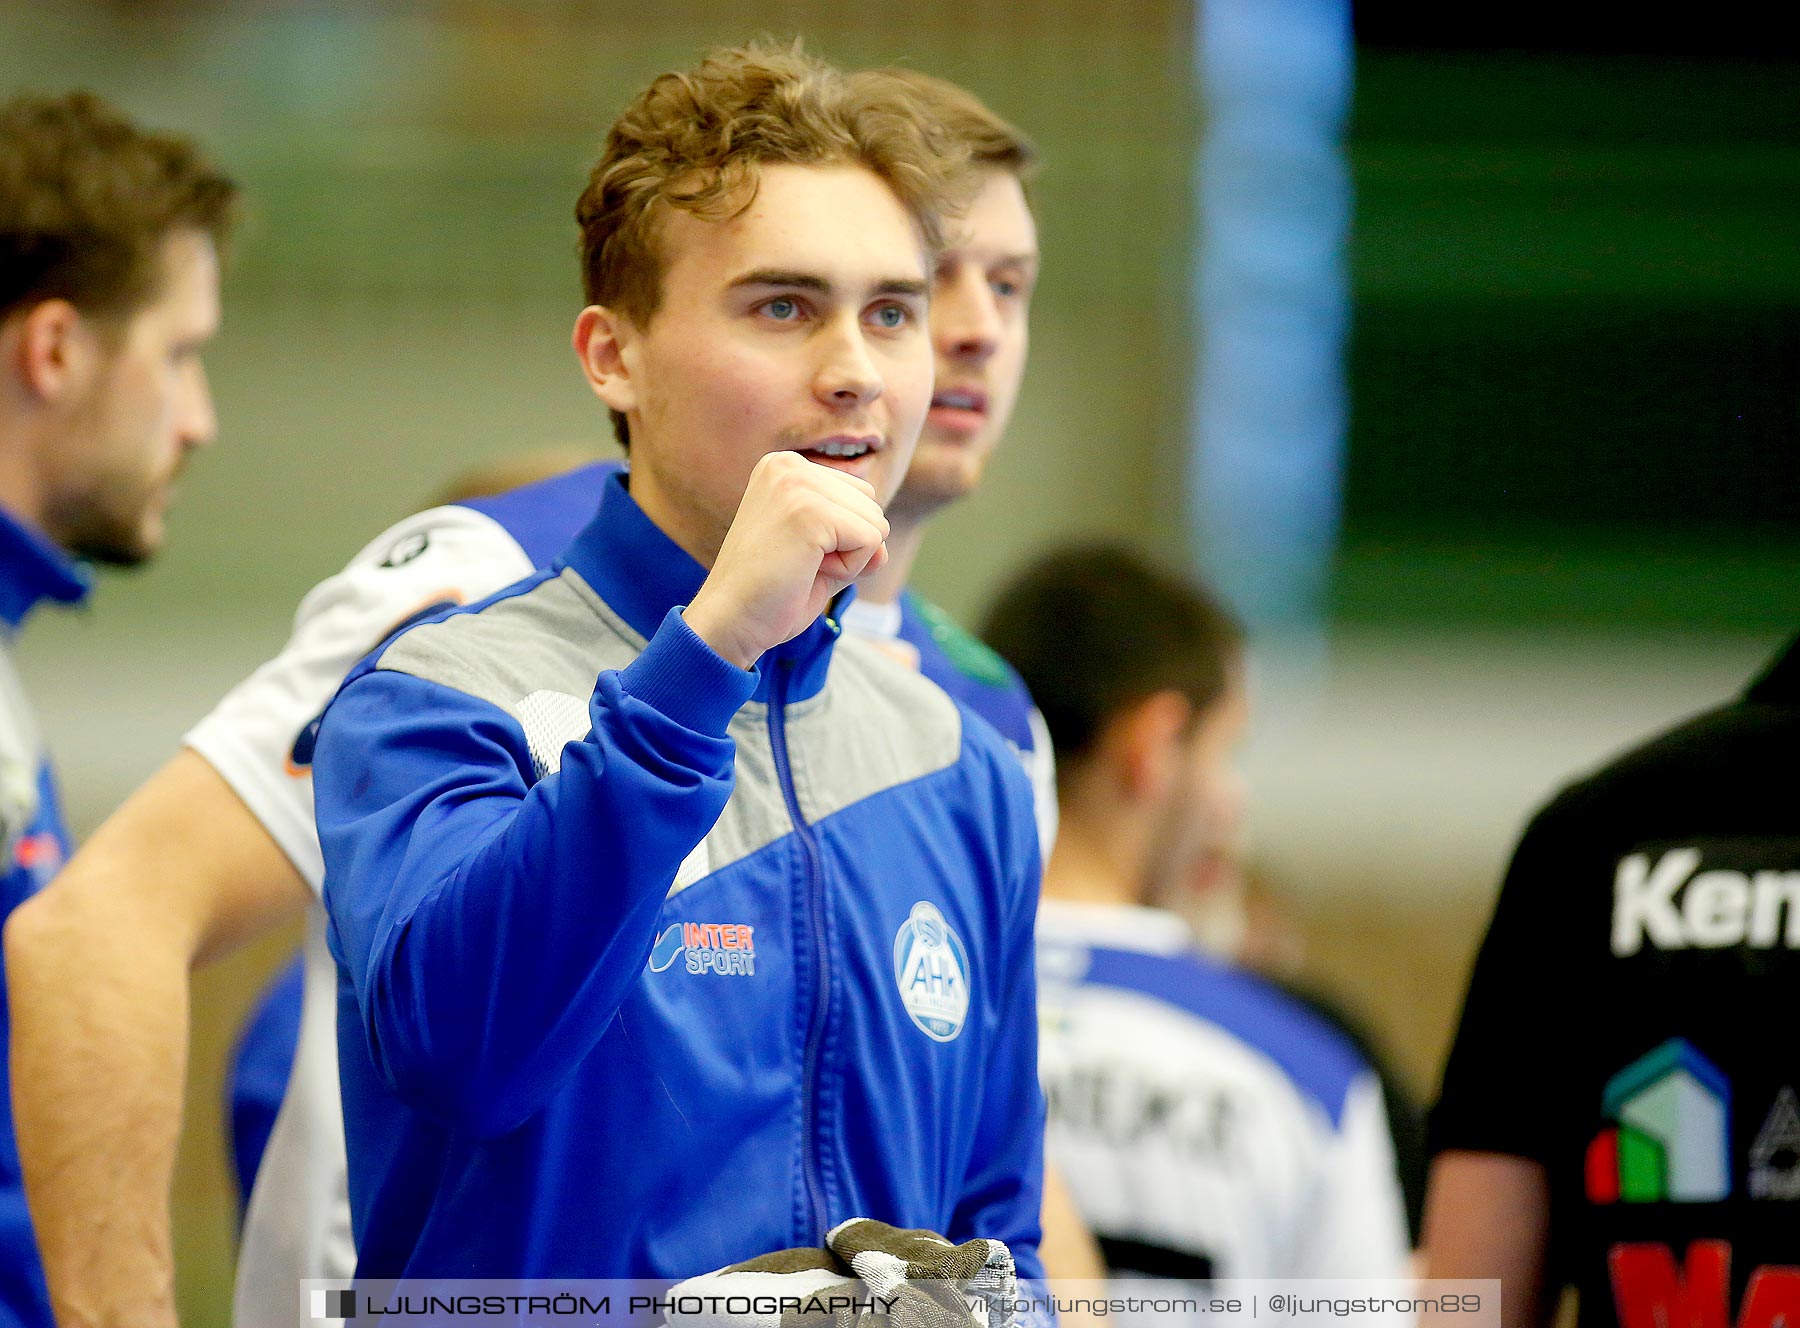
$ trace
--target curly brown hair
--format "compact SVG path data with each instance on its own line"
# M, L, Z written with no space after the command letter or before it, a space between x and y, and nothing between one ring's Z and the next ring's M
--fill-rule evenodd
M160 254L167 237L186 228L204 232L222 247L236 215L237 185L207 162L189 139L142 130L100 97L86 91L56 96L24 95L0 106L0 317L48 299L66 299L94 317L113 317L131 310L154 292L160 275Z
M944 127L918 114L913 100L896 96L893 80L873 72L847 74L804 52L797 40L789 46L762 41L711 52L691 70L663 74L652 82L616 120L576 207L584 292L588 303L612 307L643 326L658 309L666 257L658 248L660 209L673 206L710 221L734 217L755 200L759 167L776 164L863 166L884 181L911 216L928 251L942 248L945 218L965 202L973 184L969 149Z
M915 70L896 66L875 71L877 76L890 79L914 101L921 117L936 124L967 149L976 168L1005 170L1026 183L1035 173L1039 161L1037 149L1031 139L965 88L941 78Z

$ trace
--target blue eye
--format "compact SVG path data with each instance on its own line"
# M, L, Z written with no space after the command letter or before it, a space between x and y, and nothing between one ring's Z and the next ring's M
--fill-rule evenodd
M765 312L772 318L781 321L788 321L798 316L799 308L797 301L789 297L778 297L768 302L764 307Z
M881 306L874 314L877 325L886 330L897 330L905 326L910 318L909 312L905 307L895 304Z

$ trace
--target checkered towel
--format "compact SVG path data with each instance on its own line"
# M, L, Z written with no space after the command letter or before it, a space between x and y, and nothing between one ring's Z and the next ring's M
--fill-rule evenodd
M827 1232L826 1246L866 1284L877 1299L895 1301L894 1324L915 1323L921 1328L942 1328L972 1324L989 1328L1012 1328L1016 1295L1016 1271L1010 1250L999 1240L974 1239L955 1246L941 1235L925 1230L902 1230L872 1219L851 1219ZM911 1317L902 1320L900 1306L905 1304Z

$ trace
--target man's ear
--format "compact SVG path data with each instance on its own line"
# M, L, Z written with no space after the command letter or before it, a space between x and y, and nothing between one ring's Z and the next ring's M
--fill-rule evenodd
M1183 739L1192 717L1192 704L1179 691L1165 690L1146 697L1115 717L1109 725L1104 741L1111 752L1122 788L1133 800L1142 803L1157 801L1164 797L1179 776Z
M73 304L63 299L43 300L17 316L12 336L3 339L8 344L10 364L22 389L46 405L67 399L91 372L100 355L94 331Z
M639 335L634 325L621 314L602 306L587 306L577 317L572 336L573 347L592 390L612 410L628 415L637 407L637 390L630 372L633 348Z

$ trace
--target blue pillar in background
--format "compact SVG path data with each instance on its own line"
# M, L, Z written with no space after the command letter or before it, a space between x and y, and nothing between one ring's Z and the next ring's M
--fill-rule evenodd
M1341 144L1352 84L1353 52L1349 0L1198 0L1195 62L1204 126L1197 179L1199 239L1195 280L1197 357L1187 509L1193 547L1203 570L1257 632L1318 659L1339 522L1347 414L1343 364L1349 305L1346 251L1352 192Z

